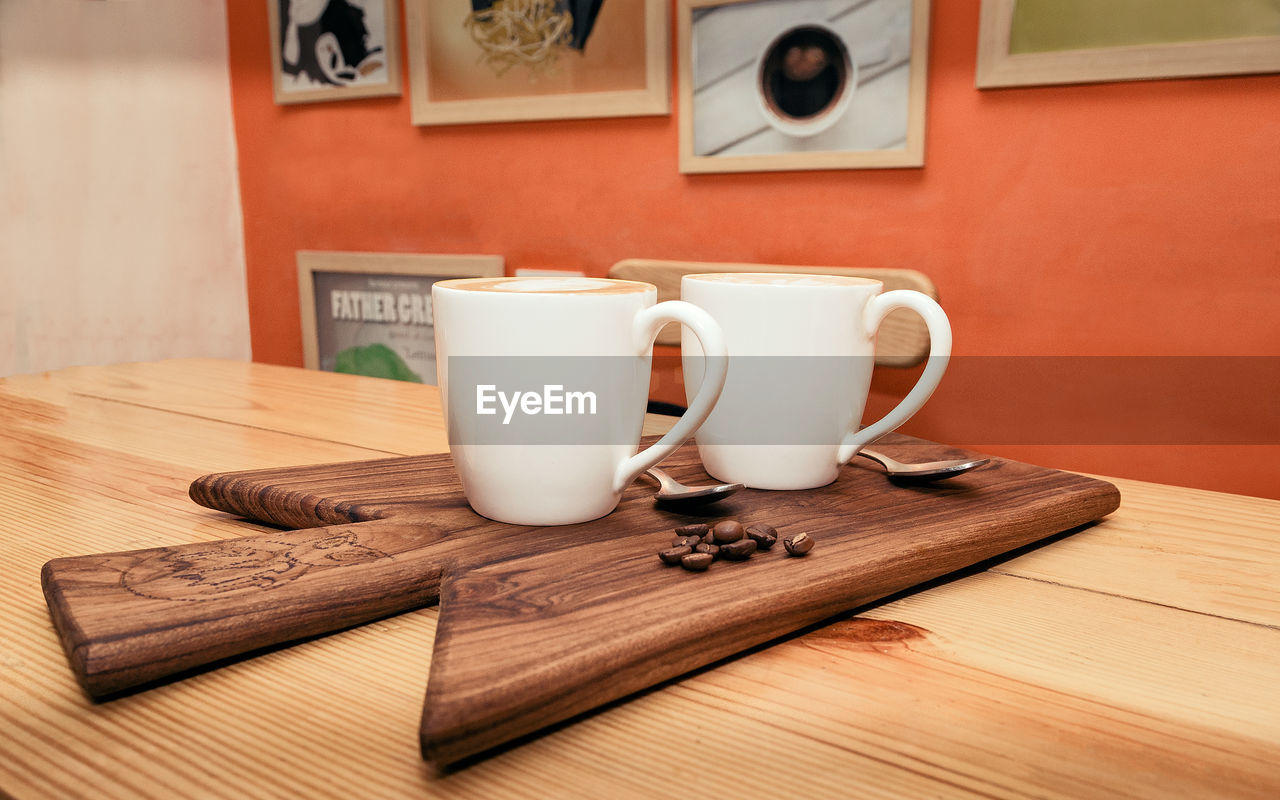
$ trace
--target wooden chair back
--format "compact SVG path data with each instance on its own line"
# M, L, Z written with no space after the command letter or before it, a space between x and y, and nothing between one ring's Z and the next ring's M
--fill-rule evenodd
M908 269L789 266L765 264L677 261L642 259L625 259L613 265L607 274L612 278L648 282L658 287L658 301L679 299L681 277L686 274L713 272L762 272L841 275L874 279L883 282L885 290L912 289L938 299L936 287L928 277L920 272ZM929 338L924 322L910 311L900 309L890 313L880 328L877 345L876 365L906 369L920 363L928 356ZM669 325L658 335L657 344L679 346L680 334L677 326Z

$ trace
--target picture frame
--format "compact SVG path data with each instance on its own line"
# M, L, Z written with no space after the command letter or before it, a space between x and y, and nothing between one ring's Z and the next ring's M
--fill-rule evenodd
M296 253L304 363L307 368L434 384L436 380L433 317L431 312L430 287L437 281L455 278L502 277L506 265L501 255L450 255L320 251L303 250Z
M401 95L399 5L395 0L267 0L274 102L281 105Z
M1254 8L1244 15L1223 15L1222 0L1183 0L1184 13L1198 2L1221 18L1227 18L1244 27L1235 32L1248 32L1249 25L1258 25L1261 16L1270 15L1270 24L1260 27L1257 35L1234 36L1230 31L1218 31L1219 38L1187 39L1177 30L1178 20L1167 5L1147 30L1137 29L1130 19L1125 26L1098 23L1098 31L1111 41L1103 46L1068 46L1073 35L1080 44L1090 33L1090 26L1076 22L1062 22L1058 41L1042 32L1037 43L1035 21L1016 20L1017 0L982 0L976 82L979 89L1024 86L1084 83L1280 72L1280 9L1272 5L1270 11L1247 0ZM1075 6L1076 14L1088 13L1090 6ZM1146 43L1124 43L1146 39Z
M679 169L683 173L918 167L924 165L924 151L930 0L882 0L815 3L805 0L678 0L678 59Z
M412 122L421 126L471 123L661 115L670 114L668 0L604 0L594 4L589 0L405 0ZM517 47L499 35L495 15L532 7L541 8L539 21L550 19L565 5L586 8L568 28L543 25L548 37L534 47Z

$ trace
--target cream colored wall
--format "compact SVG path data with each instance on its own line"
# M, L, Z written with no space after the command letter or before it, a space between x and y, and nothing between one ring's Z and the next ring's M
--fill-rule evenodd
M250 354L243 235L227 61L226 8L221 0L0 0L0 376L66 366L199 355L248 359Z

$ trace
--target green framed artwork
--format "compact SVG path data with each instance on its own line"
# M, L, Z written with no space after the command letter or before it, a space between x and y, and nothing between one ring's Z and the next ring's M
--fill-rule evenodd
M492 255L443 255L298 251L297 263L304 358L306 368L432 384L437 383L431 287L438 280L475 277L498 277L504 275L504 258Z
M1280 3L1275 0L982 0L976 86L982 88L1259 73L1280 71Z

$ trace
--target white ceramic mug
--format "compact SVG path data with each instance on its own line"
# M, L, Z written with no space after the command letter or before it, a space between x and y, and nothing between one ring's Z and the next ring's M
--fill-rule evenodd
M707 472L717 479L763 489L806 489L830 484L860 448L903 424L920 408L936 388L949 360L952 333L945 313L933 299L917 291L897 290L883 293L880 281L843 276L760 273L714 273L683 276L681 298L704 309L722 326L730 354L729 374L717 406L697 434L699 453ZM900 404L879 421L858 430L868 395L874 361L876 331L887 314L897 308L909 308L924 317L931 339L930 357L918 382ZM686 392L694 392L704 379L704 351L694 337L681 338Z
M452 456L469 503L477 513L500 522L531 525L563 525L595 519L612 512L628 484L687 440L707 418L723 387L727 362L722 331L706 312L682 301L656 302L656 287L646 283L589 278L482 278L439 281L432 288L437 368ZM682 419L654 445L637 454L647 400L653 339L671 321L680 322L710 357L707 380Z

